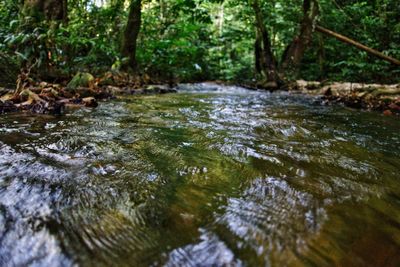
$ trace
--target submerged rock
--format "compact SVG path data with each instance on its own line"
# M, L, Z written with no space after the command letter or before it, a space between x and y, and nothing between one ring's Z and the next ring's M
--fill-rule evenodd
M84 105L84 106L89 107L97 107L98 105L98 104L95 98L93 97L86 97L88 98L84 98L83 97L82 102Z
M0 114L6 113L13 112L17 111L18 109L14 104L13 102L9 101L4 101L0 100Z
M63 114L64 110L64 104L59 102L54 101L51 101L42 103L41 102L35 103L29 106L28 109L30 111L34 113L43 114L47 114L58 115Z
M171 87L168 85L148 85L143 89L143 93L146 94L161 94L172 93L176 93L177 91L176 89Z
M178 92L176 88L171 87L168 85L148 85L139 89L126 87L122 89L122 93L121 91L120 94L124 94L139 95L148 95L159 94L176 93Z

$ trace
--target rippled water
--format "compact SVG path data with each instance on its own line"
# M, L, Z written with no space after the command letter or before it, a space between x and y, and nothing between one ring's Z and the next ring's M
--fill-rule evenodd
M180 86L179 94L156 96L135 96L101 104L97 109L80 109L60 117L13 114L0 117L0 266L7 266L309 266L400 266L400 123L397 117L385 117L380 114L353 110L341 107L324 107L315 103L315 99L303 96L250 91L233 87L222 87L210 84Z

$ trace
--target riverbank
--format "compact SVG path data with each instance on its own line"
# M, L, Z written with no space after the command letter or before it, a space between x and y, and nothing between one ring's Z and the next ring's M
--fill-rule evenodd
M149 78L138 77L123 73L113 73L109 72L97 79L89 73L78 73L71 80L60 83L34 82L21 74L17 81L17 90L0 88L0 114L20 111L43 114L62 114L67 108L92 107L97 107L99 101L104 101L115 98L120 95L157 94L173 93L177 92L174 84L164 84L154 85ZM341 82L323 82L298 80L286 86L283 90L293 93L313 95L321 97L321 103L325 105L342 104L352 108L370 110L384 113L386 115L400 114L400 84L376 84ZM256 86L247 84L238 84L242 87L252 90L264 90ZM216 84L228 84L222 81L212 81Z
M322 104L326 105L341 104L353 108L375 111L384 113L386 115L400 114L400 84L376 84L362 83L340 82L324 82L312 81L298 80L287 85L287 86L283 89L292 93L312 95L321 97ZM262 89L255 85L243 84L239 85L251 90L258 90Z
M327 83L299 80L290 86L290 91L314 95L321 96L324 104L343 104L346 106L359 109L373 110L374 111L383 112L385 115L400 114L400 84L394 84L390 85L384 84L369 84L361 83L339 82Z
M134 76L122 73L107 73L101 77L96 78L89 73L78 73L69 81L65 81L61 83L35 82L26 76L22 75L18 77L16 89L0 88L0 114L15 112L29 112L39 114L62 114L64 110L69 108L90 107L97 107L99 101L103 101L114 98L119 95L157 94L174 93L178 91L171 85L155 85L149 84L144 80Z

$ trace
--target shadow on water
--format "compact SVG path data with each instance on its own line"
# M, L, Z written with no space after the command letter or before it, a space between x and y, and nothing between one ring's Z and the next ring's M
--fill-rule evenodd
M179 85L180 93L173 95L128 97L103 104L95 110L76 110L62 117L29 116L17 114L0 117L0 265L5 266L35 265L39 266L275 266L398 266L400 262L400 186L399 181L400 157L400 124L397 118L385 117L375 113L356 111L340 107L320 107L313 98L286 94L273 94L211 84Z

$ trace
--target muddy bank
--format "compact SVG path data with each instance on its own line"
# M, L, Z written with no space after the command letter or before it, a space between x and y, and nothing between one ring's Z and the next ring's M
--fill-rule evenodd
M131 76L125 73L107 73L101 77L97 78L88 73L77 73L70 81L59 84L33 81L20 75L17 84L17 89L13 90L0 87L0 114L21 111L43 114L62 114L67 108L92 107L97 107L99 101L103 101L123 95L160 94L177 92L175 84L149 84L137 77ZM333 83L299 80L282 89L297 93L320 96L324 105L339 104L358 109L364 109L382 112L386 115L400 114L400 84L387 85L383 84L372 84L341 82L331 82ZM240 84L241 87L252 90L263 90L262 88L246 84ZM211 82L221 85L228 83L220 81Z
M340 104L353 108L370 110L382 112L386 115L400 114L400 84L373 84L361 83L339 82L323 82L298 80L279 89L283 91L289 91L293 93L306 94L318 96L321 96L322 103L325 105ZM269 90L256 84L248 84L237 84L240 86L250 90Z
M89 73L78 73L69 82L59 83L61 84L42 82L35 82L23 74L20 74L17 81L16 89L0 88L0 114L21 111L42 114L62 114L64 110L69 108L90 107L97 107L99 101L115 98L119 95L159 94L172 93L177 91L170 85L152 85L146 84L139 80L135 77L123 74L107 74L97 79Z
M400 84L387 85L385 84L371 84L342 82L327 83L299 80L294 83L290 86L290 90L294 92L299 92L309 94L322 96L323 103L326 104L340 103L353 108L365 109L383 112L387 115L396 114L400 114Z

